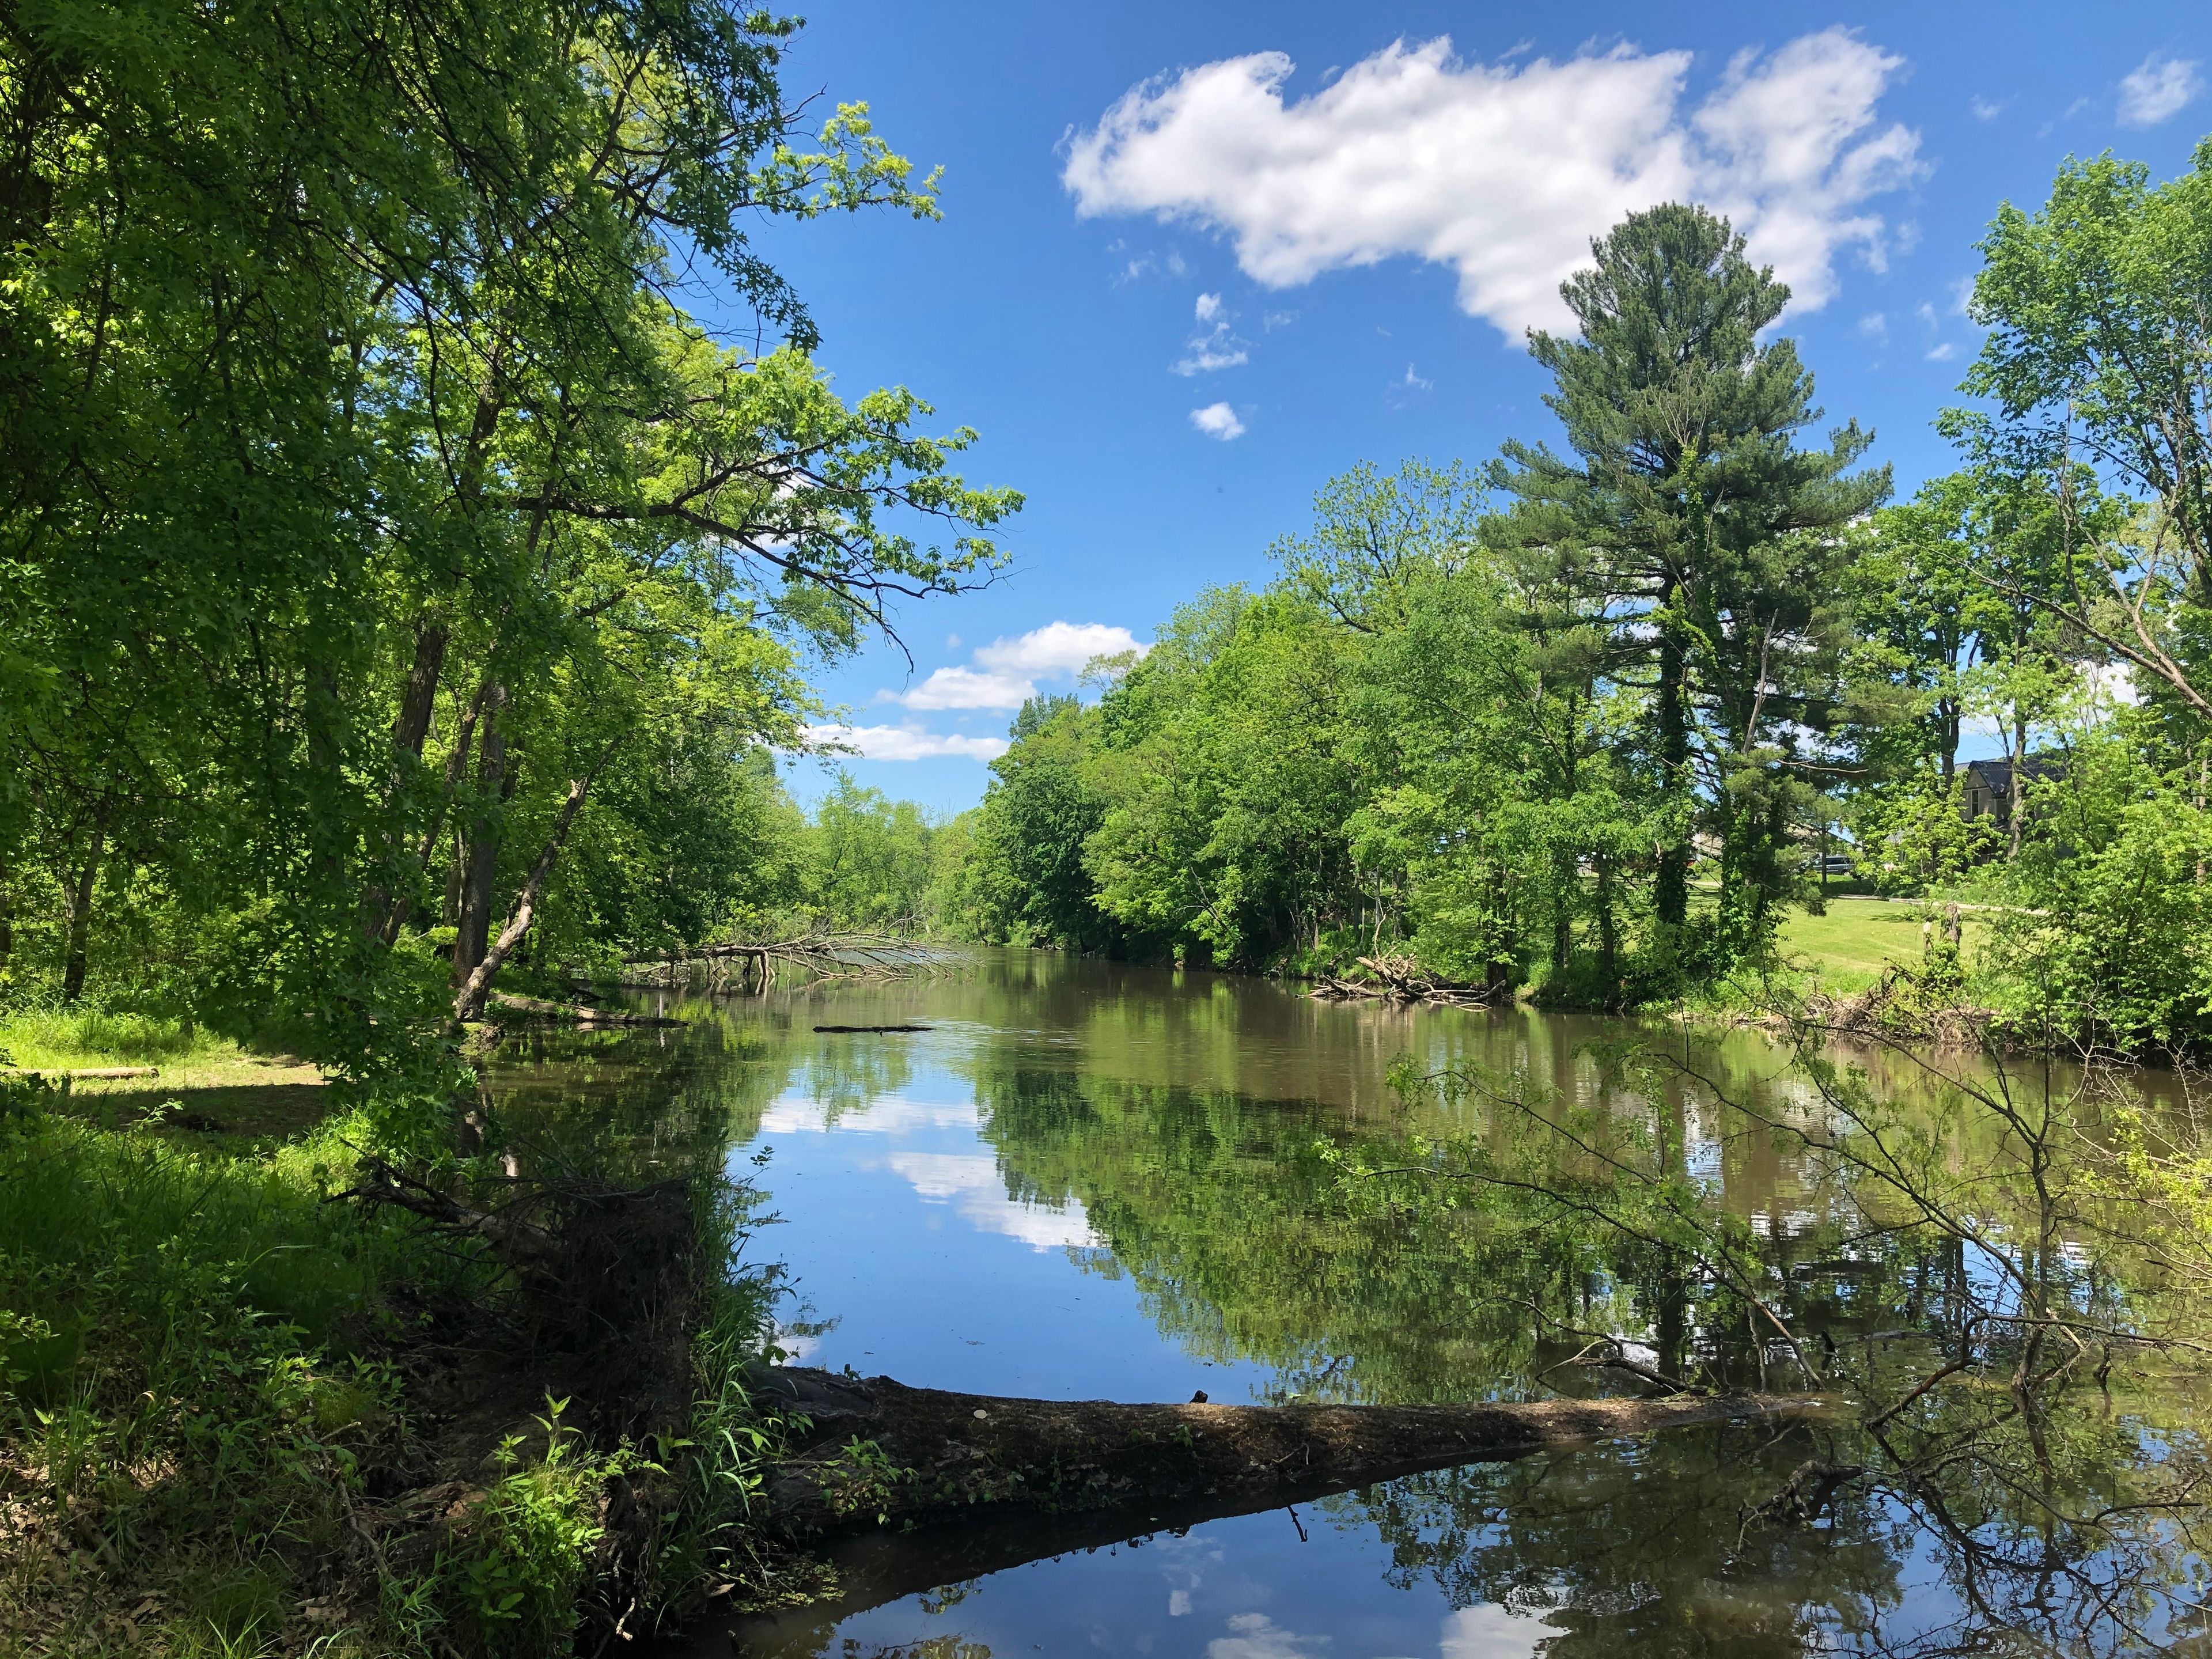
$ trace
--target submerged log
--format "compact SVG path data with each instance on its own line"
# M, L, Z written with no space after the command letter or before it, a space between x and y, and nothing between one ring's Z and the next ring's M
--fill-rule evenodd
M751 1379L757 1399L807 1422L770 1487L775 1521L793 1537L1012 1513L1132 1510L1158 1515L1167 1504L1227 1515L1345 1490L1427 1469L1519 1457L1535 1451L1694 1424L1824 1417L1836 1408L1823 1397L1741 1395L1406 1406L1146 1404L1006 1398L909 1388L888 1378L854 1379L805 1368L758 1368Z

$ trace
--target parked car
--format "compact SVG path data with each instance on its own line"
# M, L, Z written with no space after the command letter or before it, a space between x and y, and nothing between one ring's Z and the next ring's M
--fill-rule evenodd
M1808 860L1805 868L1808 872L1818 876L1850 878L1854 872L1854 862L1848 854L1815 855Z

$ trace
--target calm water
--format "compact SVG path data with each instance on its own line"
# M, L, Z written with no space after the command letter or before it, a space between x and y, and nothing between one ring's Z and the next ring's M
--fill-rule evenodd
M1605 1043L1665 1031L1538 1015L1320 1004L1263 982L1005 952L906 981L685 1003L686 1029L544 1042L509 1054L496 1081L508 1119L544 1136L617 1134L671 1164L708 1143L769 1192L779 1221L749 1246L790 1271L784 1348L805 1363L954 1389L1060 1398L1419 1401L1548 1393L1573 1343L1542 1337L1511 1275L1431 1218L1342 1215L1327 1147L1389 1146L1468 1127L1443 1105L1407 1108L1388 1082L1393 1062L1474 1062L1525 1086L1594 1097ZM1811 1525L1745 1528L1739 1515L1821 1449L1809 1432L1715 1429L1418 1477L1304 1507L1147 1533L1144 1516L1103 1548L1097 1522L1024 1522L1010 1553L1067 1547L1012 1567L1006 1534L858 1540L842 1549L848 1603L699 1634L690 1651L979 1659L1035 1653L1285 1659L1956 1650L1987 1641L1992 1620L1960 1602L1953 1559L1894 1504L1851 1498ZM1723 1194L1784 1260L1821 1229L1820 1199L1767 1136L1734 1133L1711 1085L1662 1089L1686 1171ZM1807 1244L1797 1316L1848 1343L1897 1310ZM1723 1091L1788 1104L1798 1089L1772 1045L1745 1033L1696 1058ZM1597 1324L1673 1346L1663 1329L1618 1324L1620 1285L1552 1286ZM1914 1263L1903 1292L1923 1309L1972 1261ZM920 1035L817 1035L830 1024L928 1025Z

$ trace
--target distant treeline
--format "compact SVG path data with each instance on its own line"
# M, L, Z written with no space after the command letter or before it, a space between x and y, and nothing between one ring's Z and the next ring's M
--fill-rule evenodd
M2110 158L2066 167L2040 213L2004 209L1988 233L1970 309L1988 337L1963 386L1977 401L1938 416L1961 466L1894 505L1887 470L1859 465L1873 438L1851 422L1827 427L1793 341L1771 332L1788 296L1721 220L1689 206L1631 215L1563 290L1580 332L1530 337L1566 447L1512 442L1489 465L1354 469L1320 492L1311 529L1273 549L1279 577L1263 590L1211 589L1182 608L1094 707L1061 697L1024 708L940 909L945 923L981 938L1250 969L1316 970L1387 949L1456 979L1583 1006L1632 1006L1768 965L1784 906L1820 903L1834 860L1881 890L1979 902L1990 927L1972 965L1940 944L1917 971L1923 994L1973 999L2046 1035L2185 1045L2212 1033L2206 781L2212 749L2212 438L2203 371L2212 333L2212 145L2166 185ZM1958 752L1970 729L1994 735L2018 784L2000 811L1970 817Z

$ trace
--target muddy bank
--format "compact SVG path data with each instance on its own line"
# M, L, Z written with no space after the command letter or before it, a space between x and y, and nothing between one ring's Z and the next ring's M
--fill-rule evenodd
M1516 1458L1540 1449L1707 1422L1794 1419L1830 1414L1833 1404L1817 1396L1729 1395L1414 1406L1140 1404L1016 1399L909 1388L889 1378L854 1379L803 1368L757 1368L747 1379L758 1405L800 1419L769 1491L772 1523L793 1538L816 1538L880 1526L919 1526L1000 1514L1070 1513L1178 1503L1225 1515L1459 1463Z

